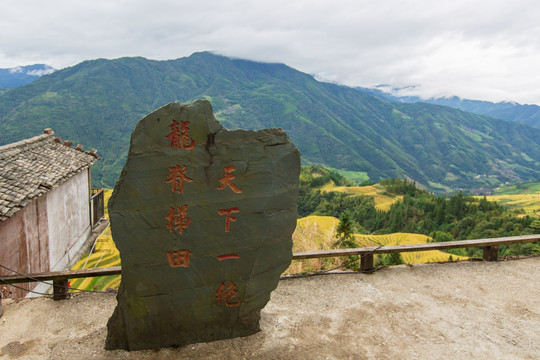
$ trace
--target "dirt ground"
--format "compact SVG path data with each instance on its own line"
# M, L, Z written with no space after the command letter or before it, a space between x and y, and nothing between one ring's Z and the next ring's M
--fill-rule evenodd
M518 260L493 262L468 262L391 267L372 274L339 274L282 280L262 314L261 332L248 337L151 351L105 351L103 346L106 335L106 323L116 305L115 294L93 294L76 296L69 300L55 302L45 298L3 301L4 314L0 319L0 360L17 359L300 359L540 359L540 256Z

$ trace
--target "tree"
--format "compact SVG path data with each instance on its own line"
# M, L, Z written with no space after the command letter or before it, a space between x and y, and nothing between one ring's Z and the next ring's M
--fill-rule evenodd
M339 239L354 238L353 225L351 220L350 211L346 210L342 212L342 213L339 220L340 220L335 232L335 237Z
M344 248L353 248L357 247L353 230L353 225L349 211L345 209L342 213L340 217L340 222L337 227L335 232L335 236L338 240L334 243L333 247ZM350 269L357 270L358 268L358 264L357 262L359 259L358 255L352 255L354 256L349 256L347 264L345 266Z

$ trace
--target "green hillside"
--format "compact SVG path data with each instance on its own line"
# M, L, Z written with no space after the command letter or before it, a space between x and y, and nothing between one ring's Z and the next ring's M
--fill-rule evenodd
M540 106L536 105L522 104L505 101L497 103L486 101L463 99L455 96L424 99L416 96L395 96L376 88L364 88L358 87L357 90L373 95L381 99L397 103L416 103L421 102L431 104L446 106L477 114L481 114L505 120L519 122L536 128L540 128Z
M529 181L540 177L540 130L523 125L429 104L394 104L350 88L316 81L313 77L281 64L268 64L228 58L207 53L196 53L189 57L167 61L155 61L142 58L102 59L87 61L43 77L27 85L10 90L0 95L0 145L39 134L47 127L53 128L58 136L97 150L102 158L93 168L93 183L107 187L113 187L126 158L130 134L138 120L151 111L174 100L188 101L205 98L211 101L217 118L228 128L255 129L273 127L283 127L300 150L304 164L323 164L338 169L365 174L371 180L393 177L409 178L433 190L484 187L507 181Z

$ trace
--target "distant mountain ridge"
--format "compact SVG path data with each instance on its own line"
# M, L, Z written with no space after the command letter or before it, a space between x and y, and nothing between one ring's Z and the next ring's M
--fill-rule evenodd
M514 102L494 102L475 100L463 99L456 96L424 99L416 96L396 96L376 88L371 89L367 88L356 88L359 90L370 94L384 100L400 103L414 103L421 102L438 105L447 106L469 112L486 115L505 120L519 122L540 129L540 106L536 105L525 105Z
M50 126L61 137L97 150L103 159L93 167L94 183L113 187L126 159L130 134L138 120L157 108L175 100L186 102L197 99L207 99L213 104L215 116L229 129L253 129L282 127L301 151L303 163L327 165L333 168L363 172L373 180L392 177L406 177L437 191L462 188L489 187L505 181L524 181L540 178L540 130L521 124L501 120L436 105L392 103L348 87L316 81L313 77L282 64L270 64L229 58L205 52L176 60L156 61L139 57L110 60L100 59L83 62L75 66L60 70L0 95L0 145L37 135Z
M42 64L34 64L36 65L21 66L12 68L4 69L0 69L0 88L5 90L9 88L13 88L27 84L35 80L44 75L47 75L57 70L48 65Z

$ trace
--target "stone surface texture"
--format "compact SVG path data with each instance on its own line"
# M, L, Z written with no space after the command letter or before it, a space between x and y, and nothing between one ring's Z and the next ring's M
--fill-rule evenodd
M269 300L271 291L276 288L281 274L290 264L292 256L292 234L296 226L298 185L300 154L282 129L267 129L258 131L226 130L214 117L209 101L199 100L188 104L173 102L153 112L140 121L132 135L129 156L109 202L112 234L121 255L122 277L117 306L109 321L106 348L136 350L181 345L249 335L259 331L260 311Z

